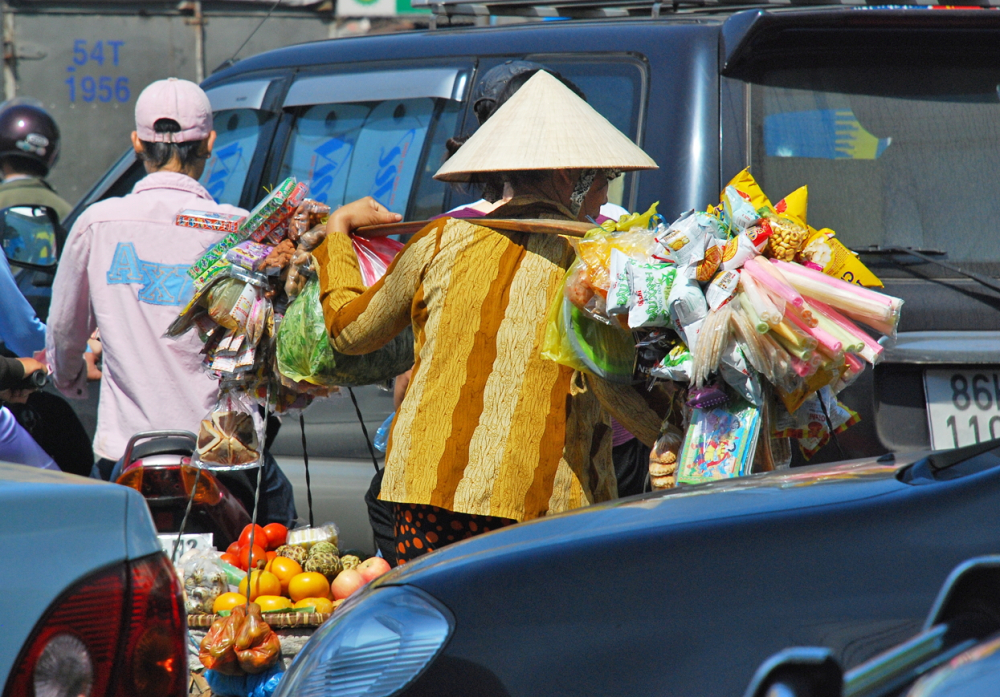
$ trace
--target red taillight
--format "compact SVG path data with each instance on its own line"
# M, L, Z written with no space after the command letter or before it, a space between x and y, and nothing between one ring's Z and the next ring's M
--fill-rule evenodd
M142 695L152 697L182 696L187 694L187 652L185 644L186 624L181 586L166 556L159 553L131 563L131 596L125 619L126 635L115 673L117 688L114 694L121 696Z
M90 673L92 684L89 694L93 697L107 694L120 639L126 592L126 566L122 564L93 575L78 583L55 602L27 642L7 682L4 697L16 697L36 695L35 681L46 682L49 673L61 676L67 689ZM45 666L55 666L54 671Z
M142 695L180 697L187 694L187 663L185 619L180 585L165 555L158 553L132 562L103 570L79 582L56 601L29 638L7 682L3 697L29 697L44 694L88 694L92 697L112 695Z

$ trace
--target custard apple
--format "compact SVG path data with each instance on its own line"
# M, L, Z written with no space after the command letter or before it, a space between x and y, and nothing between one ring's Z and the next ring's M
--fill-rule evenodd
M338 548L330 542L322 541L316 543L310 548L308 553L310 557L319 554L325 554L338 555Z
M360 564L362 560L357 556L355 555L344 555L340 560L344 569L352 569L356 567Z
M301 565L305 564L308 557L307 551L301 547L290 545L282 545L276 549L276 555L292 559Z
M304 565L305 572L318 572L324 575L328 580L332 580L343 568L340 558L332 554L322 552L318 554L311 554Z

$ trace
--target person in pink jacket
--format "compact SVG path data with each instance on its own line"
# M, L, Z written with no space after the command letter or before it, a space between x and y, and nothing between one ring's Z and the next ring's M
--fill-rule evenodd
M202 369L201 343L192 332L177 340L164 338L164 332L194 292L186 269L223 235L218 232L175 226L175 215L185 209L245 215L245 210L217 203L198 181L216 139L208 95L192 82L172 78L151 83L139 96L135 108L136 128L130 139L148 174L126 196L95 202L78 219L70 232L54 282L46 336L47 357L55 386L68 398L86 398L87 374L83 354L93 330L100 329L104 360L94 451L104 478L124 452L128 439L141 430L178 429L197 432L199 423L214 405L218 383Z

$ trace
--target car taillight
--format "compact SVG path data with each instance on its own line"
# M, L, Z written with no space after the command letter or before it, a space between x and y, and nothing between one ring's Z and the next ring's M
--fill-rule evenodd
M187 693L187 653L185 643L185 619L180 585L166 557L159 553L141 559L102 570L80 581L53 603L26 643L7 682L3 697L63 695L87 695L94 697L137 695L181 697Z
M125 637L115 673L117 688L113 694L120 696L141 695L152 697L182 696L187 693L187 660L185 618L181 586L165 554L159 553L131 563L131 591L125 619Z
M50 694L88 694L88 690L74 691L90 682L89 694L93 697L107 694L120 639L127 584L125 563L101 571L79 582L56 601L32 634L21 653L9 678L4 693L5 697Z

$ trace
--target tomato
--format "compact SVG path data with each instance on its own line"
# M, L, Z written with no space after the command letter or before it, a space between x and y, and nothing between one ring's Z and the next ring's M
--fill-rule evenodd
M235 541L226 549L226 553L238 555L240 547L240 543L237 541Z
M248 545L250 540L251 530L255 527L254 538L254 545L267 549L267 536L263 527L258 525L247 525L242 532L238 542L241 548Z
M267 536L269 549L276 549L280 546L286 544L288 529L279 523L271 523L263 528Z
M239 556L242 569L247 570L252 566L254 569L259 568L257 564L266 564L267 560L265 550L258 545L254 544L252 550L247 546L241 548Z
M229 564L238 568L242 568L240 559L238 553L231 553L227 551L227 552L221 555L221 560Z
M277 556L276 552L270 550L265 552L266 556L267 562L269 562L273 560Z

